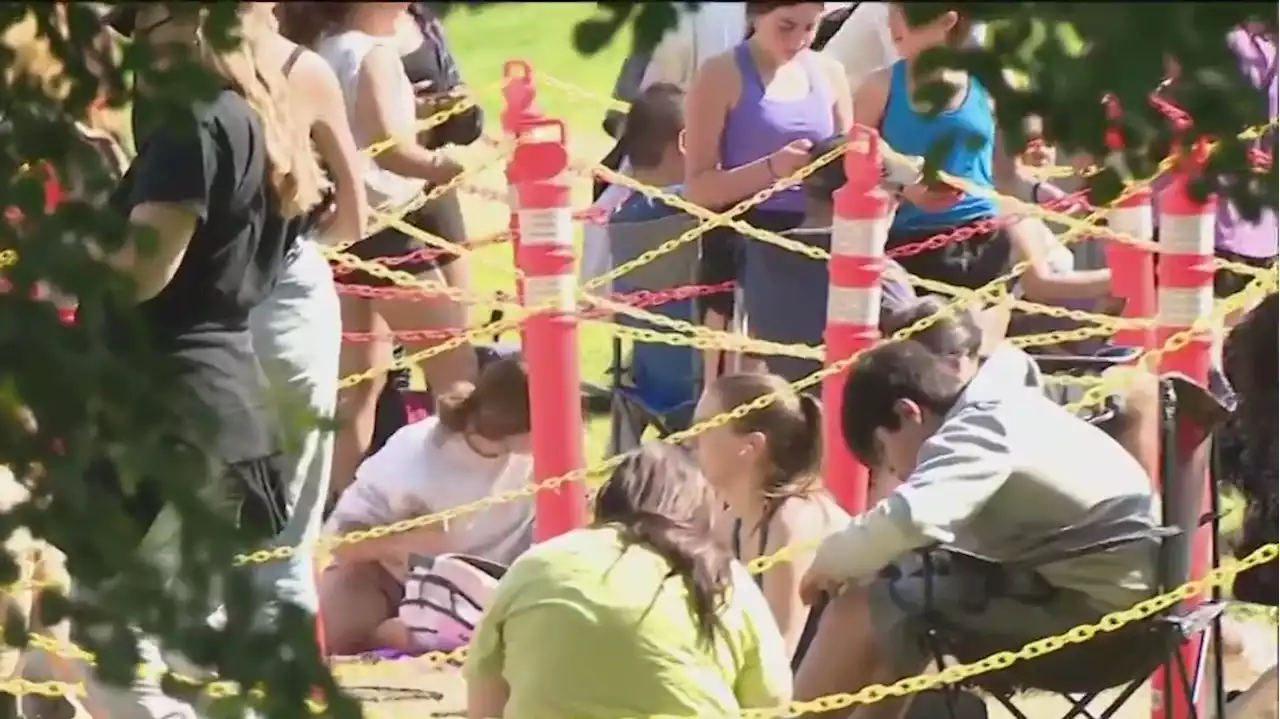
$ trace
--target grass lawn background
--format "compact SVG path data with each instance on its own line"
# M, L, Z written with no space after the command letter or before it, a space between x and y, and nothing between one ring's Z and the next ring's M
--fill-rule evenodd
M494 3L479 11L464 9L453 12L446 21L446 30L468 85L476 89L482 106L486 108L491 137L501 135L497 117L503 103L497 88L505 61L515 58L529 61L539 82L538 104L546 115L566 121L572 156L581 161L598 161L611 145L600 127L616 74L630 45L626 36L590 59L580 56L572 47L573 25L597 12L592 3ZM458 716L464 709L464 695L456 671L423 673L419 665L409 662L382 665L366 678L344 684L376 688L364 708L369 716ZM510 246L500 245L475 251L470 267L477 291L513 291L515 281ZM581 324L580 341L583 378L603 381L611 356L608 326L589 322ZM470 238L483 237L507 227L508 207L472 194L463 196ZM1054 697L1036 696L1018 702L1030 716L1062 715L1065 705ZM590 464L604 458L608 424L598 420L589 427L586 456ZM1117 719L1144 719L1151 715L1148 691L1141 691L1117 714ZM1247 685L1257 670L1228 661L1227 674L1233 686ZM500 166L479 176L475 184L489 190L506 190ZM590 201L590 179L582 176L574 181L575 208L585 207ZM434 693L431 701L396 701L404 689ZM581 94L567 92L544 80L549 78L571 83L586 91ZM991 716L1002 719L1010 716L1002 708L992 707ZM466 154L477 158L487 156L482 149L473 149ZM484 320L487 310L474 315L473 323ZM1263 635L1275 634L1264 628Z
M518 58L529 62L538 81L537 105L547 117L564 120L572 157L580 161L597 162L612 145L601 126L615 78L630 45L629 33L597 55L584 59L572 48L571 35L576 23L596 13L596 4L551 2L533 5L499 2L482 10L460 9L450 14L445 23L447 36L461 66L463 77L485 110L489 136L500 137L499 115L504 104L500 90L504 63ZM515 291L515 276L510 245L504 244L477 250L470 263L473 285L477 292ZM583 379L603 382L612 356L608 326L597 321L580 324L581 367ZM469 238L484 237L506 228L509 208L475 193L463 193ZM590 424L587 440L587 461L593 464L604 457L607 440L607 421L599 418ZM506 190L500 162L496 168L480 175L474 184L488 190ZM573 182L575 210L590 205L590 178L578 175ZM494 156L492 150L473 148L466 153L469 162ZM555 79L581 87L586 92L576 93L560 89ZM472 324L487 318L487 308L473 314ZM582 224L575 225L580 244Z

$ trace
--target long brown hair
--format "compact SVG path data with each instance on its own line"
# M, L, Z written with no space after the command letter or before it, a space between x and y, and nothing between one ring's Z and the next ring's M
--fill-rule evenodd
M339 30L346 25L356 3L350 2L315 2L299 0L288 2L280 2L276 7L276 12L279 22L279 32L288 39L303 46L312 47L322 38Z
M489 440L498 441L528 433L531 428L527 366L519 356L500 359L486 366L479 374L474 384L465 382L458 383L436 399L436 412L442 425L454 433L470 432Z
M275 30L255 13L245 13L242 8L239 14L240 24L244 37L235 49L220 51L201 39L201 58L206 66L232 84L258 116L264 132L268 169L268 179L278 201L281 214L289 218L298 217L320 204L329 183L321 168L311 141L309 128L297 126L291 113L286 82L281 68L259 62L254 50L263 37Z
M822 447L822 412L818 401L811 396L791 390L785 380L775 374L741 373L720 376L709 389L722 408L728 409L750 403L767 395L778 395L770 404L729 422L729 427L737 434L760 433L765 439L765 453L766 459L764 495L769 509L774 511L786 498L810 495L819 488ZM765 522L772 512L766 511Z
M713 499L708 485L681 449L665 443L652 442L628 457L613 473L597 494L594 509L596 525L619 525L624 544L644 546L661 556L671 566L671 576L680 576L684 581L701 641L711 645L722 626L720 616L731 582L732 556L713 535Z

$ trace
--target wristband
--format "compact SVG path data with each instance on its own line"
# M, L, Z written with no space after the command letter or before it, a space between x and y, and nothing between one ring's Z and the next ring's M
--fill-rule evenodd
M774 156L771 154L766 156L766 167L772 179L776 181L781 178L777 174L772 165L772 161Z
M1034 183L1031 190L1031 202L1034 204L1039 204L1039 200L1038 197L1041 186L1044 182L1039 181Z

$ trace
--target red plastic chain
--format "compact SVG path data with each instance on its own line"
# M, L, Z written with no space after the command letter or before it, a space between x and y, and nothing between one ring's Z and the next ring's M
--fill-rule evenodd
M1011 215L1004 215L982 220L944 232L921 241L901 246L888 251L886 255L893 259L899 259L938 249L953 243L963 242L978 236L988 234L1023 219L1023 215L1015 213ZM1062 212L1074 209L1088 209L1087 190L1081 190L1056 200L1040 203L1047 209Z
M365 261L389 267L394 267L411 263L432 261L454 253L450 249L429 247L417 250L399 256L374 258ZM465 246L470 249L477 249L488 246L502 244L508 241L509 237L503 235L496 238L468 242ZM355 271L360 268L331 263L334 276L339 277Z
M615 293L610 297L611 301L637 308L650 307L693 298L733 291L735 283L725 282L713 285L689 285L661 291L642 290L625 293ZM446 340L470 328L439 328L427 330L411 330L388 333L342 333L343 340L349 342L363 342L392 339L403 342L424 342ZM612 312L606 309L594 309L580 313L582 318L598 318L610 316ZM359 288L380 293L390 290L402 290L408 288ZM355 289L352 285L346 289Z

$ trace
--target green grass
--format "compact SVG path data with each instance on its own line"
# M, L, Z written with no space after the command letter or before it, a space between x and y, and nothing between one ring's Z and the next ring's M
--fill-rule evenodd
M485 109L491 136L500 135L499 115L502 108L501 84L504 65L511 60L528 61L538 82L537 105L547 117L564 120L573 158L583 161L598 161L610 145L600 127L616 75L626 55L630 37L623 37L597 55L585 59L573 47L573 27L596 12L595 4L550 2L533 5L521 3L496 3L452 13L446 21L446 32L466 80ZM471 264L474 288L478 291L514 291L513 259L508 245L477 250ZM603 380L611 358L608 327L595 322L580 325L580 353L583 378L594 381ZM607 438L607 421L596 420L588 427L587 460L592 464L604 457ZM496 218L505 227L505 208L488 202L482 209L468 214L469 227L483 225L491 228ZM589 203L590 178L580 177L574 180L576 209ZM581 93L561 89L556 80L581 88ZM501 179L484 183L488 187L501 186Z

